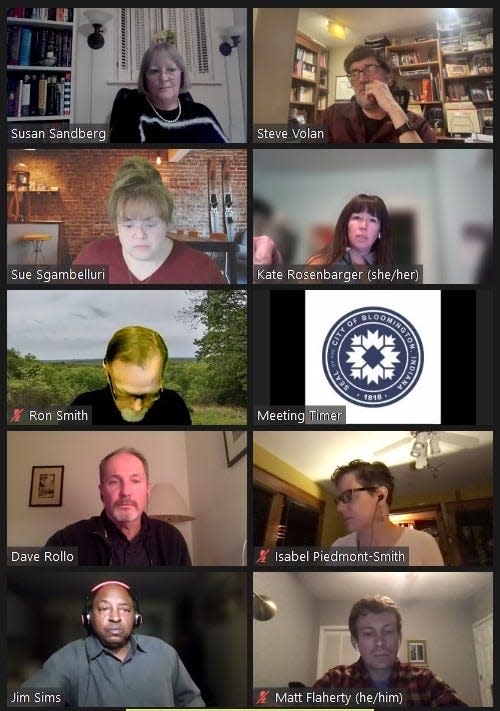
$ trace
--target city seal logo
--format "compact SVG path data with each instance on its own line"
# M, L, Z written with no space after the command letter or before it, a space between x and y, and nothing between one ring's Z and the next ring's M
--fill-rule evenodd
M424 357L422 342L414 326L403 315L384 307L365 307L350 312L334 324L324 341L322 359L324 372L332 388L344 399L359 406L380 407L392 404L405 397L417 383L422 372Z

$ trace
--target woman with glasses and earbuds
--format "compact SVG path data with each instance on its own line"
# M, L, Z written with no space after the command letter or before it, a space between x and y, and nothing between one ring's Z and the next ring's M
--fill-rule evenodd
M116 226L116 236L97 239L86 245L74 260L73 265L108 266L108 284L226 284L227 281L214 260L207 255L179 241L174 240L167 236L167 227L174 209L173 198L163 182L160 173L147 159L132 156L123 161L115 177L108 201L109 220Z
M409 549L409 566L444 566L444 561L438 545L432 534L415 529L397 526L390 521L389 514L394 488L394 479L387 466L381 462L368 462L357 459L335 469L332 478L336 491L337 510L344 520L349 535L336 539L331 547L348 547L360 549L367 547L385 548L404 547Z
M329 143L351 144L370 143L436 143L437 139L428 121L422 116L407 110L404 102L400 103L391 89L393 82L392 68L383 52L364 45L354 47L344 60L344 68L355 95L350 102L337 102L328 107L325 113L323 122L327 130Z
M343 208L334 229L332 240L309 258L305 265L394 265L390 217L386 205L380 197L372 195L360 194L353 197Z
M138 88L132 90L124 88L120 89L113 103L110 120L110 142L133 143L170 143L174 146L178 143L226 143L228 140L215 116L209 108L203 104L194 102L188 90L190 85L185 62L171 41L170 31L164 31L157 34L143 56L138 78Z

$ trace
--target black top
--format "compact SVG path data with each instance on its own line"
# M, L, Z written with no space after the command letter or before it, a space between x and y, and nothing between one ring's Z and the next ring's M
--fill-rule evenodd
M104 389L87 392L77 396L70 405L75 406L92 406L92 425L119 425L133 427L161 425L192 425L191 417L183 398L175 391L166 389L162 391L158 400L154 402L152 406L141 421L129 423L122 418L120 412L116 406L108 385Z
M140 94L136 89L120 89L114 101L110 119L110 142L131 143L151 143L155 142L176 144L181 143L227 143L228 140L214 115L206 105L189 100L185 95L178 96L182 111L178 119L178 109L171 111L154 110L144 94Z
M125 556L124 542L120 540L124 537L103 510L101 514L69 525L53 534L46 542L45 547L60 547L70 546L78 548L78 566L95 565L113 565L141 567L158 566L191 566L191 561L186 542L179 530L172 524L155 519L142 514L140 532L130 543L130 555Z

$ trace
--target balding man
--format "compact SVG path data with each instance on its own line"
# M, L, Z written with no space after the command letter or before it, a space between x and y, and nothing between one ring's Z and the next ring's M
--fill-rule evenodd
M92 425L191 425L191 418L187 406L180 394L175 391L163 388L163 376L168 358L168 349L162 337L154 330L140 326L127 326L116 332L109 341L103 363L103 367L108 383L103 389L82 393L73 400L71 406L92 406Z
M100 481L99 490L104 507L100 515L71 524L52 535L44 545L48 547L76 546L78 550L78 563L82 566L112 565L129 567L174 566L191 566L191 560L186 542L179 530L171 524L147 516L146 510L152 485L149 479L149 467L145 456L136 449L124 447L116 450L104 457L99 466Z

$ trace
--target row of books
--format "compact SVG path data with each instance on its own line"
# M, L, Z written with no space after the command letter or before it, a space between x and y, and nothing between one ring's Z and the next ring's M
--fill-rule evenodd
M427 55L418 51L412 51L410 52L396 53L391 53L391 63L395 66L406 66L414 64L420 64L432 61L436 61L437 57L433 55Z
M312 64L310 64L302 60L295 60L294 67L294 75L297 76L312 80L314 80L316 76L316 67Z
M53 66L71 67L72 43L72 32L68 30L60 30L49 28L34 28L16 25L9 25L7 31L7 65L34 66L48 62L53 58Z
M7 8L7 17L11 17L28 19L45 20L61 22L72 22L74 15L74 8L38 8L34 7L30 8L23 7L21 8Z
M67 72L64 76L39 74L41 75L8 76L7 83L8 98L7 111L7 117L50 116L70 115L71 102L71 73Z
M293 87L291 91L291 101L294 102L308 103L313 102L314 98L314 88L311 86L298 85Z
M303 47L297 46L295 52L295 60L301 60L310 64L314 64L316 56L312 51L307 50Z

